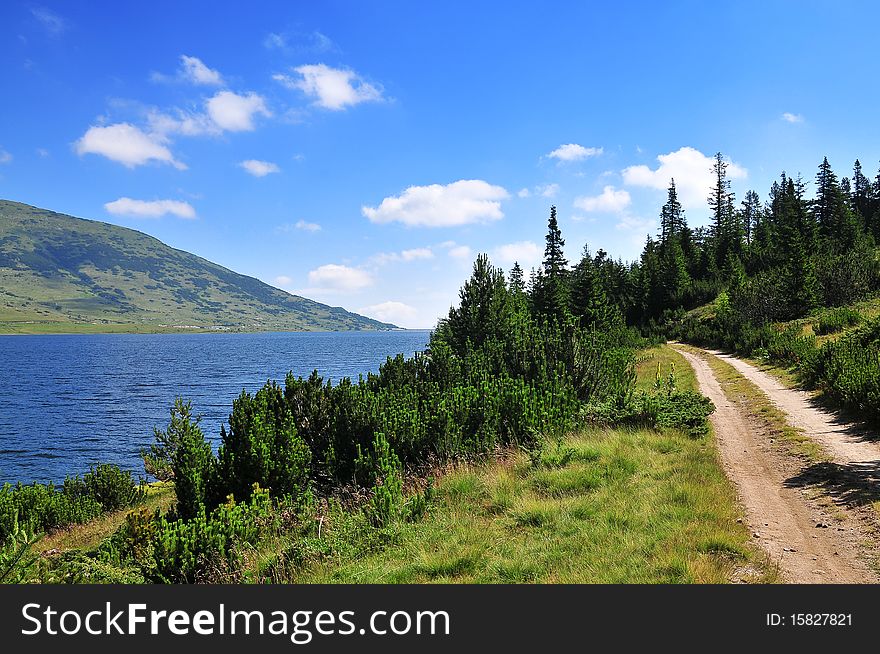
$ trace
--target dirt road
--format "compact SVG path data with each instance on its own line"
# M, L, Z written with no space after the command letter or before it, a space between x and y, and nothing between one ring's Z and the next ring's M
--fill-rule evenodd
M806 392L785 387L776 379L747 362L717 351L707 350L712 354L732 365L736 370L759 388L787 417L789 424L803 431L822 446L837 463L868 463L880 460L880 444L869 439L869 435L858 427L840 420L830 413L814 405Z
M717 409L711 417L725 471L735 485L750 528L756 539L778 565L785 581L793 583L876 583L878 578L861 554L867 534L861 525L842 527L830 520L805 494L806 484L792 483L800 475L809 475L815 467L781 453L772 446L767 434L742 408L728 399L709 365L701 356L678 349L694 369L701 392L712 400ZM835 461L818 466L863 465L876 467L880 452L876 445L852 435L844 425L837 424L833 417L811 406L806 395L786 388L764 373L746 363L724 355L720 355L769 396L790 418L792 425L804 429L805 433L824 445ZM817 468L816 484L823 482Z

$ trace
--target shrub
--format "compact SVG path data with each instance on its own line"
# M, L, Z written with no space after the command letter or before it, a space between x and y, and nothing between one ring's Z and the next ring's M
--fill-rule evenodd
M218 453L218 490L223 495L231 495L240 500L248 500L255 485L268 490L275 497L298 497L308 489L311 461L311 450L298 434L293 415L286 403L283 390L276 383L268 383L253 396L243 392L235 402L229 420L229 431L221 430L222 444Z
M122 470L117 465L101 464L92 469L81 478L67 478L64 483L63 491L64 495L70 498L90 498L100 504L104 512L114 511L140 503L145 498L145 491L141 484L135 482L131 474Z
M664 428L675 428L683 430L693 437L700 437L709 432L708 417L714 410L714 405L709 399L694 391L677 391L667 395L661 395L656 411L656 426Z
M171 417L167 430L154 429L155 441L149 452L144 454L145 466L173 480L175 489L177 516L186 519L193 518L203 511L204 507L214 499L213 494L215 483L215 461L211 449L198 425L201 417L193 417L191 403L177 397L171 409Z
M384 435L380 433L375 436L369 463L361 466L369 465L374 482L370 501L366 509L367 515L371 523L377 527L386 526L399 518L401 514L403 495L403 484L400 461L393 451Z
M816 335L825 335L839 332L849 327L856 326L861 322L862 318L861 314L854 310L848 307L841 307L829 310L821 314L814 328Z
M99 465L81 478L77 477L68 478L60 489L51 484L12 485L6 484L0 488L0 545L12 535L18 526L27 531L38 533L87 522L107 511L117 510L140 502L144 496L143 490L135 483L130 474L113 465Z
M847 334L837 341L825 343L810 362L802 368L802 374L808 382L822 389L827 397L843 408L858 411L869 419L880 422L880 318L875 320Z
M30 552L32 545L39 539L34 534L19 526L16 515L6 540L0 541L0 583L8 583L13 584L25 582L34 566L38 557Z
M816 340L814 335L803 335L800 326L796 324L790 324L781 331L773 332L766 345L767 353L774 361L788 365L805 365L816 353Z
M257 543L261 526L267 519L271 507L268 492L255 486L251 490L249 503L237 504L231 499L207 514L202 506L197 515L190 519L170 519L162 515L143 512L130 514L126 522L114 536L112 546L105 550L104 555L133 563L140 569L146 581L162 583L190 583L228 580L240 568L244 549Z

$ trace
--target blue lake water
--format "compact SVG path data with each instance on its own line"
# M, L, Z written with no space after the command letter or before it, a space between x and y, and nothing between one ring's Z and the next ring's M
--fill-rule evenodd
M270 379L282 382L288 371L305 377L313 370L334 381L376 371L386 357L402 353L407 356L426 347L429 331L267 333L251 334L67 335L0 336L0 482L62 481L67 474L80 474L96 463L113 462L140 475L144 472L139 453L153 441L153 428L167 426L170 407L177 395L192 400L195 412L203 415L202 430L216 444L221 424L227 421L233 399L244 389L252 393Z

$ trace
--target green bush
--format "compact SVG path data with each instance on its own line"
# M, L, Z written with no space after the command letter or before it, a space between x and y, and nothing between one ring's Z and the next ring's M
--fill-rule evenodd
M113 465L99 465L81 478L77 477L68 478L60 489L51 484L12 485L6 484L0 488L0 544L14 533L17 524L27 531L44 532L90 521L105 512L117 510L140 502L144 496L144 491L132 478L130 474Z
M680 429L693 437L701 437L708 433L709 427L708 417L714 410L714 405L709 399L694 391L680 391L675 389L673 373L665 380L658 374L659 382L652 393L640 392L633 395L625 401L614 400L588 405L583 410L583 420L604 425L614 425L625 424L659 429L664 428Z
M375 437L368 463L362 463L362 466L370 468L370 473L374 480L370 501L366 509L367 516L372 524L377 527L383 527L397 520L401 515L403 507L403 483L400 461L391 448L384 434L379 433Z
M839 307L822 313L814 328L816 335L825 335L839 332L849 327L856 326L861 322L862 318L861 314L854 310L848 307Z
M13 584L26 582L37 561L37 555L31 553L31 548L38 539L33 533L21 528L15 516L6 540L0 540L0 583L6 583Z
M709 399L694 391L678 391L667 395L660 395L655 418L657 426L663 428L674 428L683 430L693 437L700 437L709 432L708 416L714 411L714 405Z
M243 392L233 404L233 409L229 419L229 430L221 430L222 443L218 453L218 492L224 496L233 495L237 500L247 501L254 485L268 490L276 498L288 497L296 499L308 489L311 460L311 450L298 434L293 414L288 407L283 390L275 383L268 383L253 396Z
M145 491L142 485L135 482L131 474L122 470L117 465L101 464L92 469L81 478L67 478L64 483L63 494L71 498L89 498L99 503L104 512L114 511L140 503L145 498Z
M191 403L177 397L171 409L170 421L166 430L154 429L155 441L148 453L144 453L145 467L161 474L161 478L173 480L177 502L176 509L178 517L189 519L199 515L208 504L213 504L215 500L216 474L216 462L210 446L199 427L201 416L193 417Z
M237 504L231 500L206 513L203 506L197 515L189 519L176 519L146 512L134 512L128 516L126 522L115 535L103 553L105 557L132 564L139 568L146 581L156 583L191 583L227 580L234 577L239 569L246 548L257 543L261 528L268 519L271 506L268 492L256 486L251 490L249 503Z
M822 389L827 397L845 409L856 411L870 420L880 421L880 318L875 320L847 334L839 340L825 343L810 362L802 368L802 374L809 383Z

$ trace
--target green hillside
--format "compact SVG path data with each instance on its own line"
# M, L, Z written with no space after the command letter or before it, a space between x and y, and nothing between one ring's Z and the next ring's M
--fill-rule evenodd
M109 331L159 331L189 327L217 327L246 330L288 330L293 331L390 329L391 325L288 293L184 251L174 249L141 232L111 224L77 218L15 202L0 200L0 332Z

